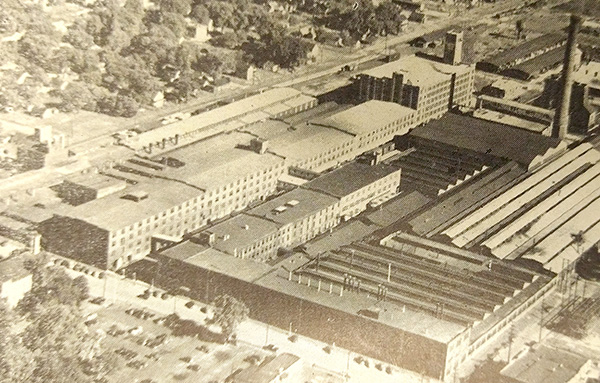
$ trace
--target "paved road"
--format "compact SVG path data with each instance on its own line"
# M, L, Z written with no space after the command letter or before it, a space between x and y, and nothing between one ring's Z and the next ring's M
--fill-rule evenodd
M176 112L191 112L223 100L237 99L253 92L274 86L288 86L317 81L338 72L339 68L346 65L373 60L383 56L385 48L403 44L425 33L441 29L452 24L460 24L464 26L480 23L483 18L490 19L496 13L522 4L522 0L505 0L496 4L487 4L442 20L420 25L411 24L412 30L399 36L392 36L387 39L380 39L373 44L362 49L351 55L340 55L338 59L303 67L294 72L287 75L288 79L282 82L281 78L240 89L229 90L217 95L206 94L183 105L176 105L168 106L159 110L148 111L141 113L126 124L119 126L117 130L121 130L154 125L163 117ZM0 198L4 197L9 194L56 183L60 178L71 171L78 171L87 166L95 166L130 155L129 153L117 150L111 145L112 139L107 134L95 138L88 142L77 146L89 149L87 154L73 159L77 164L61 168L54 167L32 171L13 177L4 180L0 186ZM350 72L349 77L354 74Z

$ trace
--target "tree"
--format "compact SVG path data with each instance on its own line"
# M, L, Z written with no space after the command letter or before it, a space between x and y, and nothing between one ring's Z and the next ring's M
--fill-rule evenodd
M60 69L61 63L57 62L54 51L58 46L55 41L44 35L27 34L18 41L18 53L31 64L36 65L47 71L51 71L56 72Z
M524 30L524 22L522 19L518 19L520 20L517 20L515 25L516 33L517 40L520 40L523 32Z
M171 85L172 89L167 96L168 98L177 102L184 102L194 95L197 90L201 88L201 85L197 78L192 73L188 71L181 74Z
M213 77L219 77L222 72L222 67L223 63L216 55L209 53L199 55L193 63L191 67L193 70L207 74Z
M226 32L222 34L214 37L210 41L214 46L227 48L232 50L236 48L241 44L236 33L234 32Z
M221 295L212 300L212 305L214 308L214 313L211 322L220 326L221 328L223 337L227 340L234 334L239 324L247 319L249 312L249 310L244 303L228 295Z
M172 12L164 12L162 19L162 24L166 27L173 32L174 35L178 38L184 37L187 32L187 24L185 18L180 14Z
M85 23L80 19L68 27L67 34L63 38L64 41L70 44L75 48L79 49L86 50L90 48L94 45L94 38L87 32Z
M12 325L17 319L13 312L7 309L4 299L0 299L0 334L3 334L0 337L0 383L5 383L26 382L27 377L33 373L30 361L31 354L22 345Z
M161 10L165 12L170 12L177 13L181 15L186 16L191 12L191 0L158 0L157 2Z
M207 7L202 4L197 4L195 5L194 5L190 14L190 17L198 22L198 23L207 25L210 19L210 13Z
M233 28L236 26L235 15L235 8L233 4L229 2L221 1L212 1L207 4L207 8L210 14L210 18L214 21L215 26L220 27L226 27Z
M101 346L102 336L98 334L90 334L84 323L80 303L88 297L86 277L71 278L60 268L47 265L45 256L37 258L31 258L25 262L25 268L31 271L33 278L32 288L18 305L15 314L20 316L15 322L23 322L27 324L25 329L20 333L16 333L6 326L6 314L0 304L0 328L4 342L0 341L0 361L5 361L0 366L0 382L4 383L3 379L16 383L68 382L91 383L102 378L115 367L112 353L104 353ZM27 362L21 363L16 351Z
M118 95L116 100L113 113L118 116L130 118L136 115L139 109L139 105L137 101L130 97L123 95Z
M51 95L55 96L60 98L59 109L64 112L71 112L81 110L95 111L97 107L97 97L89 88L86 84L79 82L71 82L65 89L52 91Z
M383 30L386 34L390 33L394 34L398 34L401 30L402 23L405 18L400 12L400 7L390 1L384 1L378 5L378 6L375 10L376 19L381 23ZM379 30L378 32L379 34L383 31Z

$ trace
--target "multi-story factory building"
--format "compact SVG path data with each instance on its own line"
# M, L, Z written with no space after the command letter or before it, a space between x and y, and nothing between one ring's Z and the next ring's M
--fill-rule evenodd
M414 122L418 124L441 116L453 107L460 106L471 106L475 70L473 66L461 64L457 65L451 65L415 56L409 56L365 71L359 75L356 84L359 99L364 101L369 100L379 100L397 103L415 110Z

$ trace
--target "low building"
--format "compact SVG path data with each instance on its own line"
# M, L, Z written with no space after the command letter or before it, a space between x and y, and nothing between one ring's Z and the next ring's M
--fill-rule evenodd
M566 144L558 139L545 136L509 125L463 115L448 113L441 118L430 122L411 131L409 138L417 147L421 143L426 146L436 145L444 149L453 148L467 152L481 158L482 162L488 164L499 164L503 162L512 160L529 169L536 167L550 160L566 150Z
M153 261L139 267L138 275L150 279L155 273L152 267L159 267L165 280L176 277L179 285L190 286L190 297L200 297L208 301L218 295L229 294L251 306L250 317L280 328L291 328L293 332L350 350L414 372L428 378L452 382L461 363L536 301L551 287L550 277L507 262L495 261L492 269L488 269L489 258L399 233L388 237L382 246L359 242L311 259L298 252L272 266L245 259L219 257L200 245L185 242L160 253L151 254Z
M23 261L20 256L11 256L4 259L0 259L0 299L5 299L8 308L14 308L18 303L32 287L32 274L24 269Z
M523 43L486 58L476 64L477 69L494 73L499 73L526 61L530 60L547 52L551 51L564 45L566 41L566 34L560 33L549 33L536 38L531 39Z
M586 376L586 373L592 365L591 361L577 354L572 352L538 344L528 349L520 356L511 361L508 365L501 370L501 374L506 377L514 379L515 382L526 383L568 383L585 382L589 378L594 378L594 375Z

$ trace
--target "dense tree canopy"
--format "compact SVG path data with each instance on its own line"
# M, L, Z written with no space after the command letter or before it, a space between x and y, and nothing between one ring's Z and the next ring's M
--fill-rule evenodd
M62 382L67 383L92 383L105 376L114 366L114 359L111 353L103 353L101 345L102 336L90 332L85 324L80 307L81 302L88 297L87 280L83 277L71 278L60 268L46 265L43 257L29 261L27 265L33 276L32 290L27 294L14 311L8 311L2 302L0 302L0 363L0 382L23 383ZM23 331L18 329L24 326Z

